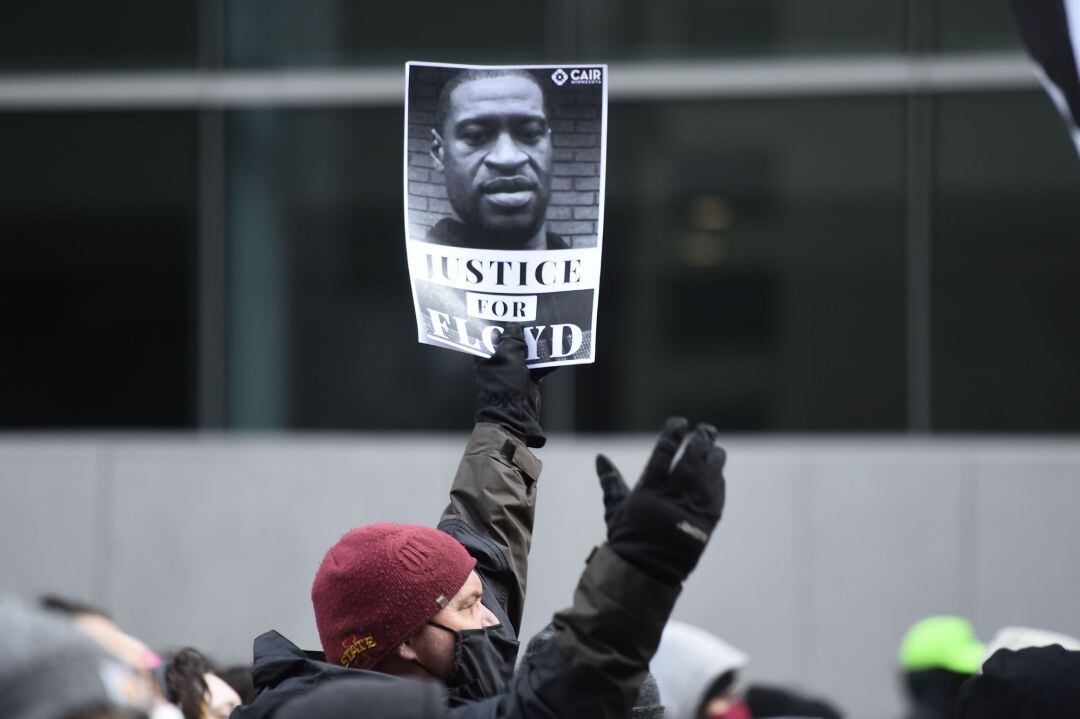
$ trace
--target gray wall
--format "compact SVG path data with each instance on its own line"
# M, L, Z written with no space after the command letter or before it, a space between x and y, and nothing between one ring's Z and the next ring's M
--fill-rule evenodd
M855 717L890 717L898 713L894 652L905 629L916 619L939 612L970 616L984 638L1004 624L1026 624L1080 635L1080 560L1080 440L731 439L728 503L724 521L678 605L675 616L708 627L752 655L747 677L795 684L833 697ZM0 591L29 595L49 591L81 597L108 607L123 626L160 649L192 644L225 661L248 659L252 637L272 626L304 646L317 646L309 599L310 581L324 550L350 527L374 521L430 523L438 516L465 437L369 434L356 436L4 436L0 443ZM568 600L587 551L603 537L601 495L592 472L593 453L600 448L633 477L652 443L648 437L554 437L545 450L525 631L528 637Z

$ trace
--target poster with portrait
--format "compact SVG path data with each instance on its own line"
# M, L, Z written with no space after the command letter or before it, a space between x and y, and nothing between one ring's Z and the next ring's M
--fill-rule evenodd
M603 230L608 73L605 65L559 66L479 66L410 62L406 64L405 162L404 202L407 255L420 342L482 356L490 356L506 323L522 324L531 367L594 362Z

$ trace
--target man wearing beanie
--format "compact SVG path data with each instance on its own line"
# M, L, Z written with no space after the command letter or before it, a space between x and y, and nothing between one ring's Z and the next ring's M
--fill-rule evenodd
M592 552L576 590L572 607L554 616L555 636L517 676L513 678L539 463L526 447L543 445L543 436L536 418L537 392L524 364L525 349L520 332L508 329L494 357L477 365L482 410L451 490L451 502L437 530L413 526L381 524L351 530L326 553L313 584L312 597L324 655L304 652L273 631L256 639L253 677L260 692L253 704L236 709L233 719L274 717L282 706L328 682L342 680L401 681L392 677L419 677L443 683L448 694L448 719L624 718L633 704L683 581L693 569L720 517L724 499L724 450L715 445L716 429L700 424L691 432L685 418L668 419L640 481L625 497L608 527L608 542ZM677 463L674 456L687 436L686 446Z
M373 670L387 674L439 680L447 686L451 704L489 696L501 689L516 660L517 638L523 607L536 492L541 463L529 449L546 444L539 420L539 379L525 366L526 346L520 325L508 325L493 357L475 362L479 402L475 425L450 490L450 502L436 529L413 525L373 524L348 531L325 555L312 584L312 603L324 655L313 660L277 632L268 632L255 639L253 677L259 694L252 704L238 709L238 717L271 717L282 704L328 677L354 676L356 670Z

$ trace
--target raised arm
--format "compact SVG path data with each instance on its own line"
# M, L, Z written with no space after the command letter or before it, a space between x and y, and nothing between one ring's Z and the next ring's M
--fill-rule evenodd
M685 579L692 572L721 515L725 497L724 450L714 444L716 429L699 424L691 434L684 455L672 467L672 460L687 429L686 421L675 417L666 423L644 473L635 488L608 498L608 542L593 552L578 584L571 608L554 615L555 636L524 665L502 695L450 710L449 719L624 719L630 711ZM602 472L615 471L610 461L597 462Z
M493 357L475 363L480 407L475 416L475 425L458 468L450 493L450 501L439 522L439 528L457 538L477 560L477 570L505 612L515 632L519 631L524 602L536 496L536 485L542 466L529 447L542 447L546 440L539 422L539 386L525 366L526 348L520 325L508 325Z

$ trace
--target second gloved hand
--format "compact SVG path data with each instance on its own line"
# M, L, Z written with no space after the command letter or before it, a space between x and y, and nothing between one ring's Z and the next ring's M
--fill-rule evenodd
M693 571L722 513L726 491L723 469L726 459L725 450L715 444L717 430L710 425L700 424L695 427L679 460L672 466L673 459L690 426L685 418L673 417L666 421L638 484L631 491L613 464L603 455L596 456L597 471L603 491L609 545L621 557L659 581L678 585Z

